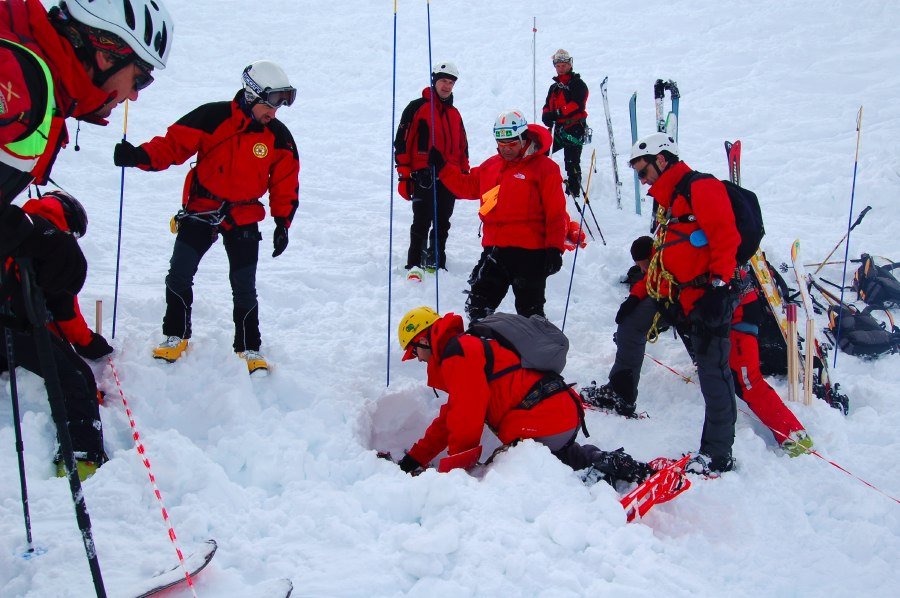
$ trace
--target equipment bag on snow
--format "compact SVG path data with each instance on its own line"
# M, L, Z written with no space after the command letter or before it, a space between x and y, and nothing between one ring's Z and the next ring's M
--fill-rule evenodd
M874 318L867 310L860 312L847 307L842 307L835 305L828 308L829 323L828 331L833 341L836 337L840 349L849 354L864 357L873 357L889 352L893 353L900 351L900 330L896 326L890 331L886 330L885 325ZM840 331L838 334L838 325L840 321Z
M900 282L892 275L891 270L898 267L900 263L892 263L886 266L875 265L873 257L864 253L861 257L861 265L855 274L852 289L856 291L859 299L870 305L882 307L893 307L900 306Z
M759 201L755 193L737 185L728 180L721 180L727 192L734 215L736 227L741 240L736 252L736 261L739 266L745 263L756 253L765 232ZM709 178L717 178L710 174L695 171L691 171L682 177L675 187L674 195L683 195L692 209L691 188L692 183L698 180ZM679 221L687 222L696 221L694 214L679 217Z
M547 319L538 315L527 317L515 314L494 313L471 325L466 332L475 336L496 340L504 347L516 353L521 359L521 367L561 374L565 366L569 343L568 339L562 331ZM498 372L490 374L489 379L503 374Z

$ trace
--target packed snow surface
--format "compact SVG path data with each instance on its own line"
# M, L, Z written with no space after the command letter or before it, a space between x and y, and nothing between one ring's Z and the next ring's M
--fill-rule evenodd
M526 441L501 455L481 479L459 471L409 477L375 451L409 449L446 399L427 388L422 364L400 361L395 325L410 307L435 304L435 277L411 285L402 274L412 210L391 188L392 122L429 81L427 2L400 1L396 15L396 104L392 101L393 11L392 2L171 2L177 26L169 65L129 109L127 140L143 143L199 104L232 98L244 65L266 57L282 65L299 91L297 104L278 113L297 139L302 162L300 203L286 253L271 259L272 219L264 221L258 276L264 354L274 363L269 378L253 379L232 352L231 296L221 243L208 252L196 276L192 351L173 366L149 358L161 335L165 277L173 240L167 224L179 205L187 164L159 173L125 172L121 267L114 361L183 551L190 553L215 537L219 553L197 581L198 596L271 596L291 577L298 596L716 596L887 596L896 593L900 566L899 357L891 354L868 362L840 353L833 375L851 400L848 417L822 403L788 405L810 432L823 456L875 486L878 491L816 456L789 459L742 402L734 448L739 468L717 480L698 480L690 491L628 525L616 490L603 483L588 488L541 445ZM767 233L762 245L775 265L787 260L796 237L808 262L823 259L847 230L860 106L864 106L854 215L869 204L873 210L851 236L850 257L863 252L900 259L898 196L900 13L892 1L622 2L436 1L429 4L433 61L453 60L462 72L453 94L468 129L473 165L493 154L492 119L503 109L540 110L553 73L550 54L565 47L592 91L588 106L594 137L584 156L585 173L596 149L590 201L608 244L593 241L548 282L547 315L571 336L567 380L603 382L614 357L613 317L627 290L618 281L628 266L630 241L647 230L649 202L635 215L627 102L636 89L641 135L654 130L653 81L675 79L682 92L679 139L682 156L691 167L726 177L723 140L743 142L743 183L761 198ZM19 395L34 543L46 553L27 561L7 373L0 397L0 596L92 596L90 577L66 482L53 476L54 428L41 379L19 369ZM109 460L83 487L109 596L124 597L176 560L108 364L93 365L107 399L101 411ZM103 300L103 332L111 332L121 170L112 166L112 147L122 137L122 108L107 127L82 126L78 151L62 151L53 178L88 207L91 229L81 243L91 266L81 300L91 324L95 299ZM590 442L646 459L697 450L704 406L698 388L647 360L637 407L651 416L637 421L589 412ZM440 311L463 313L467 276L481 251L475 202L460 202L453 217L447 271L439 275ZM617 209L600 87L606 75L623 186L622 210ZM690 375L692 366L679 341L666 335L647 353ZM532 18L536 17L536 92L533 88ZM824 268L825 278L841 280L840 265ZM772 379L783 396L785 379Z

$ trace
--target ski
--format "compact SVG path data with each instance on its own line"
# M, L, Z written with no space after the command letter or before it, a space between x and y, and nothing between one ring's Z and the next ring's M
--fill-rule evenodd
M658 470L633 490L619 500L626 513L626 521L630 522L641 519L656 505L670 501L690 488L691 484L685 473L686 466L692 455L688 454Z
M188 584L188 578L180 565L176 566L149 579L141 587L134 589L131 593L137 598L146 598L158 595L164 591L184 583ZM215 540L211 539L205 542L205 546L201 549L184 559L184 567L189 573L191 581L209 564L216 552L218 547Z
M807 405L811 405L812 391L812 357L815 353L815 327L813 317L813 311L809 293L806 271L800 259L800 242L798 238L791 245L791 258L794 272L798 283L802 305L806 316L805 325L805 344L801 362L803 366L803 402Z
M637 92L634 92L631 97L629 103L629 108L631 132L632 144L633 146L637 141L638 132L637 129L636 104ZM641 215L641 197L640 182L636 172L634 172L635 209L637 215Z
M619 176L617 160L617 155L614 138L607 92L607 85L608 77L605 77L600 85L601 92L603 101L610 146L616 195L617 208L622 210L622 193L621 188L622 184Z

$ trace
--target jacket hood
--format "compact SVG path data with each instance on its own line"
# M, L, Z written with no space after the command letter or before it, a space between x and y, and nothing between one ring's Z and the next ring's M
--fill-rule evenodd
M465 329L463 322L462 317L456 314L449 312L434 323L430 328L430 333L431 343L434 359L439 362L449 341L463 333Z
M691 171L690 167L683 162L679 161L666 169L649 189L648 193L662 206L667 208L672 206L672 196L676 187L683 177Z
M551 149L552 143L552 134L548 128L537 124L529 124L525 136L531 143L525 152L524 157L534 154L546 154Z

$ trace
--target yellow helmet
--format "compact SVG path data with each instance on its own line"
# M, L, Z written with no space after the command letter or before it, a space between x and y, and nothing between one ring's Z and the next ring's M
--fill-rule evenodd
M426 306L421 306L411 310L401 319L398 329L398 339L401 347L405 352L414 338L435 323L441 316L431 308Z

